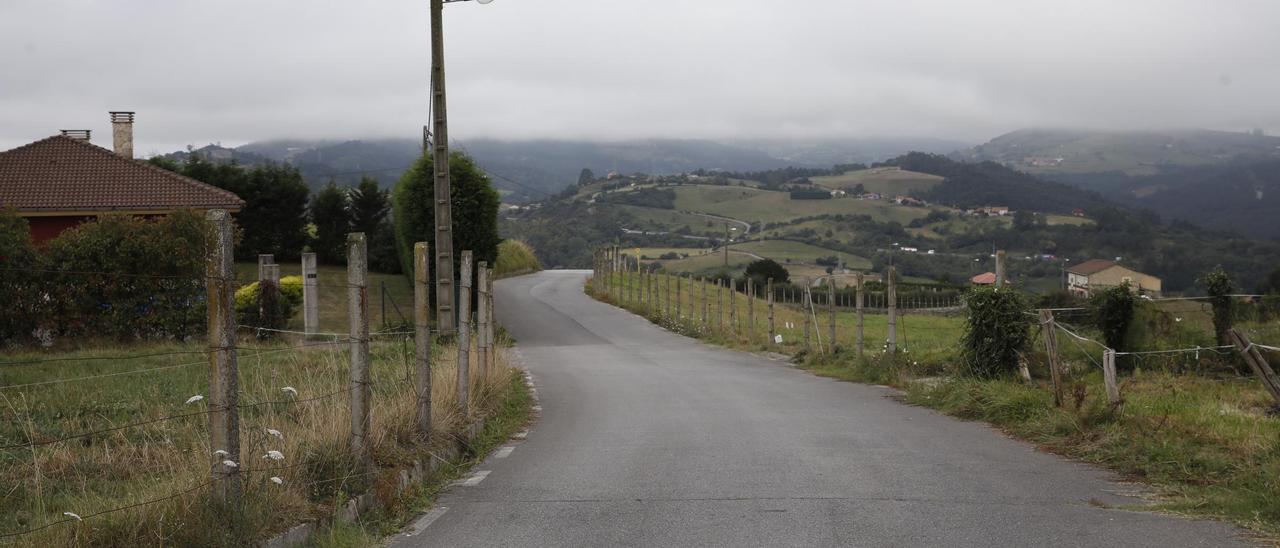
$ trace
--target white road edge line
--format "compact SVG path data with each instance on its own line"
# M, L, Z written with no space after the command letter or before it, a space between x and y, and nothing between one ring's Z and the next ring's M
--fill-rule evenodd
M514 450L516 446L505 446L500 448L496 453L495 451L494 457L499 459L508 457Z
M483 470L475 472L470 478L461 483L461 485L466 486L476 486L481 482L490 474L490 470Z
M437 507L416 521L412 526L410 531L405 533L404 536L411 537L418 535L427 529L431 524L448 511L448 507Z

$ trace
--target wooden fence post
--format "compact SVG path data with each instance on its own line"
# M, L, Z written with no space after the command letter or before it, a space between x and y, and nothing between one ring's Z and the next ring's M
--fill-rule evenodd
M707 329L709 310L709 303L707 289L707 284L705 278L700 278L699 281L701 288L701 297L702 301L701 312L701 322L704 329Z
M459 313L457 328L457 385L459 409L464 418L469 418L470 359L471 329L471 296L473 269L473 254L471 250L462 250L461 255L461 268L458 305Z
M896 267L889 265L886 276L887 286L886 305L887 303L887 344L886 351L891 356L896 354L896 346L897 307L896 284Z
M275 263L273 254L258 254L258 280L262 280L266 276L265 269L266 266Z
M214 237L206 263L207 323L210 367L209 390L209 430L211 451L226 451L225 455L213 454L211 466L212 496L218 501L233 507L239 507L242 490L239 468L241 463L238 406L238 360L235 345L236 322L234 308L235 281L231 219L226 210L209 210L206 217L213 228ZM232 462L236 466L225 466L224 461Z
M1280 404L1280 379L1262 354L1246 335L1232 328L1227 331L1227 337L1237 349L1275 401Z
M730 278L729 283L729 292L728 292L730 311L730 326L733 332L734 338L736 341L739 331L739 324L737 314L737 303L738 297L736 280Z
M746 281L747 299L748 325L748 344L754 343L755 320L754 312L755 290L754 282L748 277Z
M1055 406L1059 407L1063 406L1063 389L1061 377L1060 360L1057 345L1055 320L1052 310L1040 310L1040 316L1041 332L1044 337L1053 390Z
M1117 408L1121 403L1121 399L1117 382L1117 377L1115 361L1116 361L1116 351L1111 349L1105 349L1104 354L1103 366L1104 372L1104 381L1109 403L1113 409Z
M417 432L419 442L425 444L429 442L431 430L431 367L430 360L431 344L429 324L430 314L429 294L428 247L427 242L417 242L414 247L414 302L416 402Z
M859 359L863 356L864 348L864 275L861 271L855 274L856 289L855 302L856 309L855 328L855 336L856 354Z
M486 367L486 371L492 371L496 369L497 361L496 338L496 314L494 289L495 275L495 269L491 267L488 271L487 279L488 283L487 295L488 299L486 305L488 309L487 315L486 338L488 350L489 363Z
M837 333L836 324L837 317L835 285L835 276L833 275L828 278L829 287L828 292L829 330L829 344L830 352L833 356L837 350L836 337Z
M350 380L351 448L358 461L365 466L371 464L370 458L371 392L370 388L368 298L367 259L367 242L364 233L349 233L347 239L348 287L348 305L350 348Z
M812 299L809 279L806 278L801 300L802 300L802 315L804 346L806 352L810 352L812 347L812 338L810 320L810 313L812 306Z
M683 275L677 275L675 279L675 317L677 321L682 320L683 285Z
M477 293L476 312L477 370L481 379L487 379L487 369L489 361L488 336L488 266L486 261L479 261L477 265Z
M269 264L259 264L258 300L259 325L266 328L277 329L281 328L279 315L281 308L281 295L279 285L279 265ZM274 338L275 333L259 331L258 339L267 339Z
M768 278L766 284L768 316L768 339L765 346L773 346L775 343L775 318L774 309L773 282L772 278Z
M724 284L722 279L716 278L716 296L717 300L716 321L717 331L722 332L724 331L723 294Z
M303 283L303 303L304 333L311 334L319 332L319 306L317 282L316 253L302 253L301 258L301 264Z

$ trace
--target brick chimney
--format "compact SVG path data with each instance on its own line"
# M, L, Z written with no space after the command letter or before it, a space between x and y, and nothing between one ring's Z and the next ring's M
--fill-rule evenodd
M130 111L111 111L110 116L112 124L113 134L113 149L117 154L126 158L133 159L133 130L134 112Z

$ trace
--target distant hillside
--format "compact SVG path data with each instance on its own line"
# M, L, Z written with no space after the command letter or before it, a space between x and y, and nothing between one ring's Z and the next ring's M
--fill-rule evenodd
M943 156L919 153L912 153L884 162L902 169L943 177L941 183L913 193L917 198L961 208L969 208L998 205L1014 209L1054 213L1069 213L1078 208L1087 211L1110 206L1099 194L1065 184L1047 181L994 162L970 163L955 161Z
M832 164L878 161L914 150L945 152L964 145L955 142L931 139L856 139L795 142L764 140L721 142L706 140L653 139L609 142L555 140L511 141L480 139L454 142L452 146L470 153L490 175L508 203L542 201L576 183L584 167L601 176L610 172L667 175L702 169L713 171L746 172L770 170L792 166L829 168ZM251 165L268 161L285 162L298 166L308 184L315 189L333 180L340 184L355 184L363 176L374 177L387 187L395 182L409 165L421 155L421 144L414 139L386 139L342 141L286 140L256 142L233 149L212 145L196 150L213 161L234 161ZM165 156L181 161L187 153L179 152Z
M1146 132L1101 132L1055 129L1024 129L999 136L987 143L953 154L953 158L970 162L995 161L1023 171L1045 175L1116 172L1132 176L1155 175L1163 168L1220 164L1251 159L1280 159L1280 138L1258 134L1199 130L1154 131Z

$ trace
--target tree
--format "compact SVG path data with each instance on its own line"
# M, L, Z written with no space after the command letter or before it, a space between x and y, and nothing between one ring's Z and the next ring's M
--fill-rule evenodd
M331 181L314 196L310 205L310 215L316 233L312 248L316 253L318 261L325 264L345 264L345 249L347 233L351 231L352 224L348 206L348 196L346 191Z
M350 215L353 231L365 233L368 241L368 258L370 268L377 272L390 273L398 273L402 271L396 246L394 229L388 217L391 208L390 192L381 189L377 181L364 176L356 188L350 190Z
M177 173L234 193L246 202L246 206L234 216L243 233L235 249L236 258L243 260L252 259L263 253L273 253L278 261L297 259L308 238L306 232L308 199L310 192L297 168L290 166L267 165L250 168L235 163L215 164L205 161L197 154L190 154ZM170 170L175 164L169 161L158 160L151 163Z
M578 186L584 186L593 182L596 178L593 172L588 168L584 168L580 173L578 180Z
M496 261L498 245L501 241L497 227L497 216L500 200L489 179L470 157L460 152L450 153L449 167L451 183L453 260L455 276L460 272L461 251L472 250L476 261L485 261L492 265ZM413 273L413 247L416 242L428 242L434 255L435 241L435 205L433 161L431 155L423 155L401 178L392 193L395 240L404 273ZM431 283L431 299L434 307L436 283ZM430 271L435 275L434 260Z
M8 207L0 210L0 301L5 303L5 313L0 315L0 343L17 342L27 342L37 322L42 291L33 290L38 274L31 271L37 269L39 258L30 235L28 222L17 213L16 209Z
M859 196L866 194L865 186L861 183L857 183L851 190L852 194Z
M785 268L775 261L766 258L754 261L748 265L745 271L745 276L758 286L763 286L771 278L775 284L783 284L789 282L789 273Z

